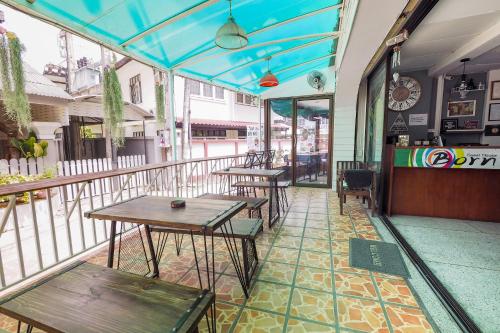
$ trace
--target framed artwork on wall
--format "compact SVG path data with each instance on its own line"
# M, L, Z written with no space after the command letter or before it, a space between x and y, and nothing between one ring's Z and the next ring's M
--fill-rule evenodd
M500 121L500 103L491 103L489 106L489 110L488 121Z
M491 81L491 86L490 99L493 100L500 100L500 81Z
M458 119L442 119L441 122L441 131L446 132L447 130L451 130L459 128L458 127Z
M474 116L475 114L476 104L476 100L466 100L464 101L449 101L448 104L448 109L447 116L450 117L463 117Z

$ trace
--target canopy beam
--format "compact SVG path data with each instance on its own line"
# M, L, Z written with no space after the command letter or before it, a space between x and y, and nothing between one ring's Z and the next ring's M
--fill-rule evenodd
M260 29L255 30L247 34L247 38L257 34L279 27L299 20L319 14L328 11L337 9L342 8L342 4L338 4L336 5L328 6L314 11L293 17L289 19L271 24ZM196 59L204 54L213 50L217 48L215 45L212 47L195 54L187 59L177 63L173 64L173 68L180 68L185 62Z
M266 46L284 43L291 41L306 39L319 38L327 37L334 38L338 38L340 32L336 31L335 32L331 32L311 34L296 36L280 39L273 40L261 43L250 45L244 48L225 52L217 54L210 55L197 59L190 58L183 62L173 66L173 69L177 69L181 67L181 65L192 65L207 61L208 60L225 56L236 53Z
M275 58L282 55L289 53L321 43L331 39L331 37L325 37L301 45L273 53L274 54L266 54L266 55L256 59L231 68L215 75L209 79L212 80L219 77L227 74L236 70L238 70L260 62L265 61L269 57Z
M312 59L293 65L277 71L276 72L272 71L274 75L276 75L304 65L320 60L333 57L336 56L336 53L332 53L324 56L322 56ZM240 87L243 87L250 84L260 80L260 78L257 78L240 85Z
M201 3L193 6L186 10L178 14L163 20L144 31L132 37L125 41L120 44L122 47L126 47L163 28L168 25L172 24L186 17L204 9L221 0L206 0Z

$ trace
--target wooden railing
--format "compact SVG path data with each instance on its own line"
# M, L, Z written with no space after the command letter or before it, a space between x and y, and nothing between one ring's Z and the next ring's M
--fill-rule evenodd
M145 194L154 195L182 197L193 197L206 193L218 193L221 186L219 177L211 173L216 170L243 164L246 155L229 156L145 165L122 169L88 173L71 176L60 176L55 178L0 186L0 198L7 198L0 210L0 288L4 289L85 252L108 240L109 230L109 223L99 223L84 216L84 212ZM130 229L130 225L123 226Z

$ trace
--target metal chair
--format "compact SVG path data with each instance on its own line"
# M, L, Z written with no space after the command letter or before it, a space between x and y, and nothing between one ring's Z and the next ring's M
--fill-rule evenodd
M368 199L368 206L372 211L373 216L373 204L375 196L376 176L375 171L363 169L358 170L354 169L355 170L343 170L340 179L341 183L339 196L340 204L340 214L343 215L343 205L346 201L346 195L352 195Z

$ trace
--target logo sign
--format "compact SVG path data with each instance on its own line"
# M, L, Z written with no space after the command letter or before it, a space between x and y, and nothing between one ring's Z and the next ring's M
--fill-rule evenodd
M398 133L407 132L408 132L408 128L404 119L401 113L395 118L395 119L393 123L390 128L390 132Z
M500 149L455 148L414 148L412 149L396 149L395 154L394 166L399 167L441 168L457 168L480 169L500 169Z

